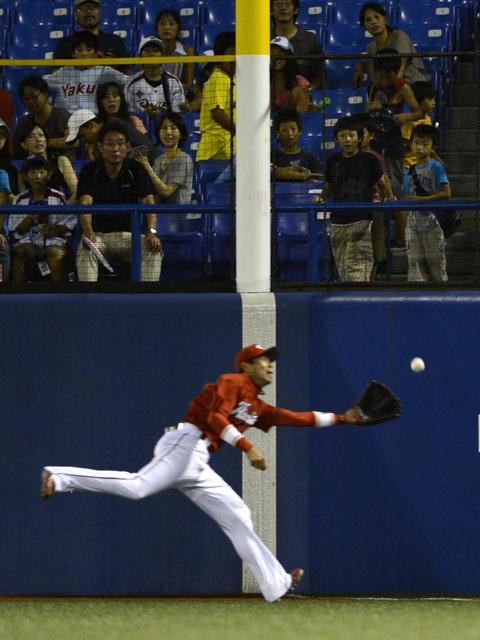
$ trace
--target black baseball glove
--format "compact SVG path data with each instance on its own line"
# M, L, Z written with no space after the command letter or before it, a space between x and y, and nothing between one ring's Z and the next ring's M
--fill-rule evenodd
M402 408L399 400L395 394L385 385L372 379L368 384L359 400L349 411L355 415L355 423L359 426L366 426L380 423L398 418L401 414Z

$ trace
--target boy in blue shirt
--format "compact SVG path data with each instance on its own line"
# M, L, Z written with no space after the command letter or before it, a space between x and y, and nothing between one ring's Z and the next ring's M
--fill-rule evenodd
M408 281L425 281L430 280L444 282L448 280L446 268L445 243L444 233L434 210L409 210L406 232L406 244L408 263ZM413 129L411 140L411 148L415 156L416 163L405 173L402 188L402 198L410 201L423 202L450 199L451 191L447 175L443 164L432 158L437 136L435 128L430 125L419 125Z

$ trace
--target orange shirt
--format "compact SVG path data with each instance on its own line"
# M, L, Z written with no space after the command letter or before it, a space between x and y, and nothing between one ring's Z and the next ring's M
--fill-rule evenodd
M210 441L210 451L217 451L222 442L220 435L227 426L232 424L242 433L250 427L255 427L267 432L273 425L284 425L315 426L315 417L313 411L297 412L272 406L257 397L262 392L246 373L239 374L222 374L216 382L206 384L201 392L192 400L183 421L196 425Z

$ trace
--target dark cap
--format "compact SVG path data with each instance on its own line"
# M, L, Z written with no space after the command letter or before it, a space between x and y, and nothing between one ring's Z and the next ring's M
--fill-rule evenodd
M242 372L242 365L244 362L248 362L263 355L269 358L272 362L276 360L277 356L277 348L275 347L265 348L257 344L253 344L244 348L239 352L237 354L235 358L235 368L237 372Z
M29 155L24 161L21 167L21 173L27 173L31 169L40 167L44 167L48 169L52 169L51 168L50 164L46 158L40 155Z

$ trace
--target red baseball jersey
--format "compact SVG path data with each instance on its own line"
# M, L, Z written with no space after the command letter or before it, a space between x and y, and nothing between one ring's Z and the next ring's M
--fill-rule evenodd
M220 435L227 426L232 424L242 433L250 427L255 427L267 432L273 425L286 425L315 426L315 417L313 411L298 412L269 405L258 397L261 391L246 373L238 374L224 374L214 383L206 384L203 389L192 401L183 420L198 427L211 442L210 451L217 451L222 442Z

